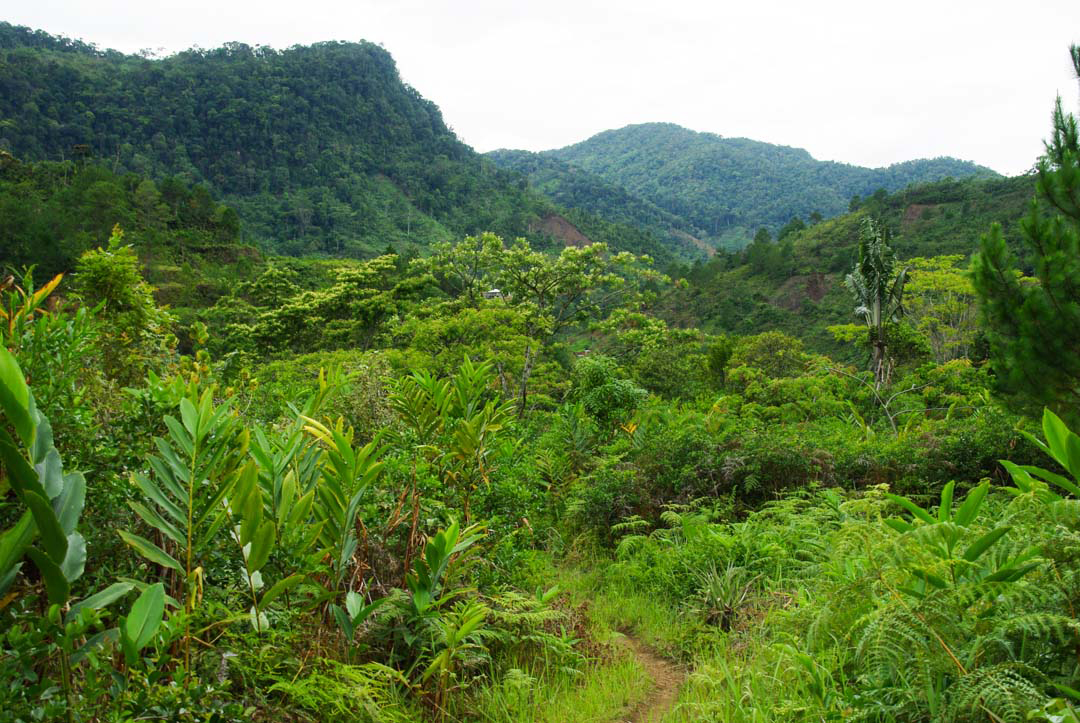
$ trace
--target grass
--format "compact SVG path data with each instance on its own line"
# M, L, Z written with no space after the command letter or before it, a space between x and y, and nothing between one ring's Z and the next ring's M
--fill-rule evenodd
M499 683L485 690L479 699L477 708L469 719L486 723L599 723L613 721L644 699L649 692L650 682L640 664L629 655L623 654L610 661L600 662L579 676L562 675L546 680L538 680L519 670L511 671Z

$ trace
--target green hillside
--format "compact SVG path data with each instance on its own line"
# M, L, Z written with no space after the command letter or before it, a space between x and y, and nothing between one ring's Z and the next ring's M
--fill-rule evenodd
M710 133L698 133L673 124L649 123L602 132L583 142L543 154L596 174L720 239L748 239L759 226L775 230L795 217L806 218L815 212L829 218L847 210L853 195L866 196L881 188L894 192L911 184L953 177L996 177L992 170L950 158L911 161L877 169L814 160L807 151L740 138L726 138Z
M373 43L328 42L282 50L233 44L210 50L193 49L158 60L123 54L2 23L0 27L0 148L25 161L69 159L88 155L106 162L117 172L132 171L151 178L177 176L190 184L200 183L235 209L244 223L245 237L278 252L368 255L388 244L424 244L489 230L511 237L525 233L546 203L529 193L517 175L500 170L464 144L447 128L437 107L402 82L390 53Z
M608 181L597 175L547 155L525 151L501 149L486 154L497 166L525 174L533 188L560 205L594 214L606 220L646 230L659 237L675 252L691 259L701 257L711 251L711 247L701 239L707 235L685 219L674 214L641 197L634 195L618 184Z
M811 226L778 242L754 243L739 253L718 253L711 261L684 269L689 286L675 289L660 303L658 313L673 325L700 328L712 332L747 334L776 329L804 339L810 347L836 355L851 353L847 345L838 344L826 330L828 325L849 323L853 320L851 296L841 281L856 261L860 224L868 217L879 219L893 233L891 242L900 259L953 255L966 259L977 250L980 236L995 222L1002 224L1007 239L1019 238L1018 222L1027 212L1034 193L1034 178L1028 175L1015 178L959 181L947 180L915 186L894 195L871 197L857 210Z

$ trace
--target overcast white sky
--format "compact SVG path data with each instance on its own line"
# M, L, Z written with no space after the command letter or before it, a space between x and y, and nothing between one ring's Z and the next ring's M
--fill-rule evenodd
M915 158L948 155L976 161L1008 175L1026 171L1041 151L1054 98L1060 92L1070 110L1080 107L1077 82L1070 71L1066 47L1080 41L1080 0L891 0L747 0L743 2L676 0L547 0L539 3L509 0L293 0L187 0L171 3L69 0L14 0L0 18L125 51L212 47L231 40L282 47L324 40L368 40L381 43L394 55L404 79L436 104L461 138L481 151L504 147L540 150L571 144L602 130L648 121L669 121L697 130L806 148L817 158L874 166Z

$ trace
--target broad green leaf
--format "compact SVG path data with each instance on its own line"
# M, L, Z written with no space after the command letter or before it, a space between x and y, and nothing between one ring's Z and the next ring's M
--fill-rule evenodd
M1037 562L1017 567L1011 566L1007 566L982 579L987 582L1013 582L1021 578L1041 565Z
M1040 478L1047 482L1058 486L1071 494L1075 497L1080 497L1080 486L1065 477L1039 467L1027 465L1020 468L1036 477Z
M75 529L84 507L86 491L86 481L81 473L71 473L63 476L63 485L60 495L53 499L53 508L64 534L70 535Z
M276 599L289 590L295 587L303 581L306 575L301 574L294 574L279 581L269 588L260 601L260 607L265 608Z
M107 606L124 596L134 588L133 583L117 582L104 589L73 604L68 612L66 619L70 621L75 618L82 609L91 609L96 610Z
M27 492L22 495L22 499L33 515L45 550L55 563L63 560L67 551L67 537L64 533L56 516L51 504L35 492Z
M154 509L144 505L140 502L133 500L129 502L129 507L144 521L152 527L158 530L168 538L179 544L186 544L186 538L176 526L166 520Z
M60 567L65 579L70 583L80 578L84 571L87 554L85 540L79 532L72 532L67 539L67 548L65 557Z
M1048 408L1044 408L1042 423L1046 444L1055 460L1071 473L1080 475L1080 459L1075 461L1079 464L1074 465L1070 449L1070 439L1075 436L1058 416Z
M36 531L32 514L28 511L23 513L17 523L3 532L0 536L0 577L5 577L18 563L23 556L27 547L31 542Z
M250 550L247 557L247 567L249 571L261 570L269 558L274 546L276 532L274 523L268 520L261 525L253 537Z
M966 497L964 502L956 513L955 520L956 524L965 527L969 525L975 518L984 501L989 489L989 482L984 482L969 492Z
M35 400L32 393L30 399L30 415L36 426L33 443L30 447L31 458L35 464L42 462L49 451L55 449L51 425L47 417L36 409Z
M33 440L35 428L30 412L30 393L23 373L13 355L5 348L0 348L0 407L25 445L29 446Z
M289 515L286 519L288 527L295 527L306 521L311 511L314 501L314 489L300 498L292 508Z
M40 572L45 583L48 600L52 604L62 605L67 602L70 591L70 585L59 566L45 553L34 547L30 547L26 552Z
M186 512L178 505L168 498L156 484L144 475L136 473L133 478L140 490L166 514L171 518L173 523L186 525Z
M200 437L199 430L199 412L189 399L185 398L180 401L180 408L183 424L193 440L198 441Z
M117 530L120 537L144 557L150 561L167 568L183 573L184 569L175 559L155 544L139 536L123 530Z
M944 522L951 520L951 512L955 481L949 481L942 490L941 497L941 504L939 508L938 515L939 521Z
M58 451L54 448L49 448L46 453L43 461L35 465L39 479L46 493L46 498L52 500L60 494L63 488L63 465Z
M152 641L163 619L165 604L165 595L163 583L157 583L145 589L134 603L123 627L127 636L135 645L136 651L140 650Z
M336 605L331 605L331 610L336 621L339 627L344 633L347 640L351 641L354 633L354 628L348 615L340 607Z
M909 512L915 517L929 524L933 524L935 521L931 515L922 508L906 498L895 494L888 493L884 496L890 500L899 505Z
M995 529L982 536L968 547L963 556L964 559L970 562L974 562L980 557L1004 535L1012 528L1004 526Z
M170 416L166 416L164 420L170 432L170 438L175 444L179 446L185 455L189 458L193 455L194 448L192 439L185 427L179 423L176 419Z
M899 518L887 518L882 521L891 528L902 534L909 532L915 528L913 525Z
M1050 490L1043 489L1044 485L1036 481L1025 467L1017 465L1007 460L999 460L999 462L1010 474L1017 487L1024 493L1031 493L1039 488L1043 490L1041 496L1051 500L1060 499L1060 496Z
M356 591L349 591L346 596L346 609L350 617L351 618L355 618L363 608L364 604L363 598Z
M25 492L34 492L44 498L49 499L45 489L41 484L37 471L27 460L6 430L0 427L0 458L5 464L8 474L8 480L13 490L20 495Z

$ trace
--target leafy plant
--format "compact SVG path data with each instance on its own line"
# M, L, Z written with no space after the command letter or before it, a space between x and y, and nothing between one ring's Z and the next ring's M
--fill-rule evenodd
M345 428L343 419L339 418L332 428L310 418L304 418L306 432L323 444L324 452L320 482L317 488L316 514L322 524L318 538L320 546L329 552L333 579L332 593L337 594L346 580L358 543L356 527L360 505L384 467L379 458L382 452L376 439L361 447L353 446L353 428Z
M189 669L191 649L190 619L200 600L207 554L228 519L227 501L242 473L250 435L240 424L227 402L215 406L212 388L206 388L194 401L185 396L180 402L180 420L168 415L165 419L169 432L168 438L155 440L159 454L148 459L154 479L139 471L132 476L144 499L131 501L130 505L139 518L160 534L164 547L144 537L126 530L118 531L121 538L149 562L177 573L173 590L183 601L185 613L184 664Z
M485 606L474 600L458 602L452 611L435 622L438 632L435 642L435 650L433 658L421 677L422 681L436 678L436 688L434 699L437 720L442 721L446 719L446 699L451 682L463 667L476 661L474 660L487 649L478 641L485 635L483 625L489 611Z

